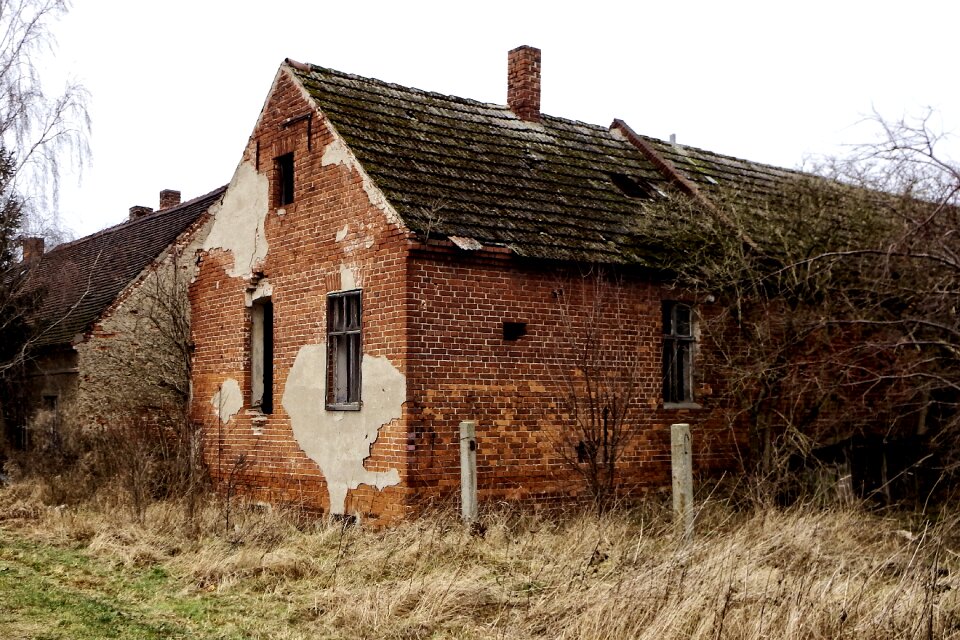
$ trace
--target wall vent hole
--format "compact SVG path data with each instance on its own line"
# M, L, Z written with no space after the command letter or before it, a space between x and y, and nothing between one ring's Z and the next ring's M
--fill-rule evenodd
M503 339L507 341L515 341L525 335L527 330L527 326L525 322L509 322L505 321L503 324Z

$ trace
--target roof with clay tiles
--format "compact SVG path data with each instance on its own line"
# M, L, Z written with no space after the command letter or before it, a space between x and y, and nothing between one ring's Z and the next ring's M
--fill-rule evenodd
M38 346L69 344L78 336L88 331L120 294L129 285L185 231L222 197L226 187L221 188L176 206L139 217L68 243L62 244L45 253L31 269L29 286L41 292L41 302L37 317L41 331L37 342Z
M419 90L316 66L290 63L293 72L410 229L426 239L450 239L463 248L504 247L518 255L536 258L656 266L659 248L648 243L649 224L670 224L669 219L652 220L650 216L663 216L664 207L645 207L648 202L682 196L675 173L706 197L728 188L747 199L769 197L783 181L804 174L649 137L637 136L668 164L666 170L648 157L615 126L604 127L542 114L539 122L522 121L508 107Z

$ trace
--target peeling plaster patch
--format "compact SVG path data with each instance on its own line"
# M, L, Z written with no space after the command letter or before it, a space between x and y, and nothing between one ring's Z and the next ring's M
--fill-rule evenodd
M264 298L271 298L273 293L272 285L268 280L264 279L259 281L253 290L248 289L245 293L245 304L247 307L251 307L254 301Z
M337 241L341 243L344 254L350 254L363 249L369 249L374 245L376 230L373 225L360 223L357 227L357 230L351 234L347 224L337 235Z
M361 372L363 405L361 411L327 411L325 407L325 389L326 345L304 345L298 353L286 383L282 403L291 420L294 437L307 455L318 464L327 482L331 513L344 514L347 491L362 484L373 485L379 490L400 483L398 469L391 469L386 472L369 471L363 467L381 427L400 417L406 394L406 379L387 358L363 355Z
M361 175L362 187L367 195L371 205L380 210L385 214L389 223L402 227L405 225L396 211L359 163L344 141L331 125L327 124L334 138L332 142L328 144L324 151L321 161L322 166L337 164L345 166Z
M235 415L239 412L243 405L242 393L238 381L229 377L220 385L220 389L214 395L211 401L213 408L213 413L224 425Z
M231 277L245 277L251 274L255 264L261 262L267 255L268 247L264 229L264 223L268 210L269 183L267 177L258 173L251 163L243 162L238 167L219 207L210 209L214 212L214 224L204 244L204 250L222 249L233 253L233 265L229 272Z
M344 165L352 169L357 169L358 165L356 161L350 153L344 141L338 135L325 149L321 160L322 166L327 166L333 164L339 164Z
M400 219L398 215L388 201L383 193L375 186L370 178L363 172L363 177L362 186L367 195L371 205L381 210L387 215L388 221L395 224L399 223Z
M359 271L358 267L342 264L340 268L341 282L341 290L345 291L360 288L362 284L359 275Z

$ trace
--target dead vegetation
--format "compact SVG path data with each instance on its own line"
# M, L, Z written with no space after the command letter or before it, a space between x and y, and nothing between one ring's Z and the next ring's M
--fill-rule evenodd
M138 616L155 616L203 638L205 630L192 618L169 613L204 607L205 625L232 630L235 637L486 638L841 638L960 638L960 610L957 518L882 517L855 509L770 508L739 511L722 502L708 503L698 515L698 537L688 546L673 535L668 513L652 502L642 509L546 517L508 507L484 514L485 536L473 536L450 513L437 513L384 530L306 518L296 512L248 504L237 509L232 530L224 534L218 499L210 497L197 512L197 527L186 526L182 506L172 500L150 503L140 523L125 509L108 509L105 497L71 507L43 504L40 485L25 481L0 489L0 550L24 538L37 547L73 548L112 570L171 576L160 592L143 596Z

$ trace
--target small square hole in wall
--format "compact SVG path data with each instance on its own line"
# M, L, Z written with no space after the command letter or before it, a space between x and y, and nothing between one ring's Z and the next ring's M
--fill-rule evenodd
M515 341L525 335L527 326L525 322L515 322L503 321L503 339L507 341Z

